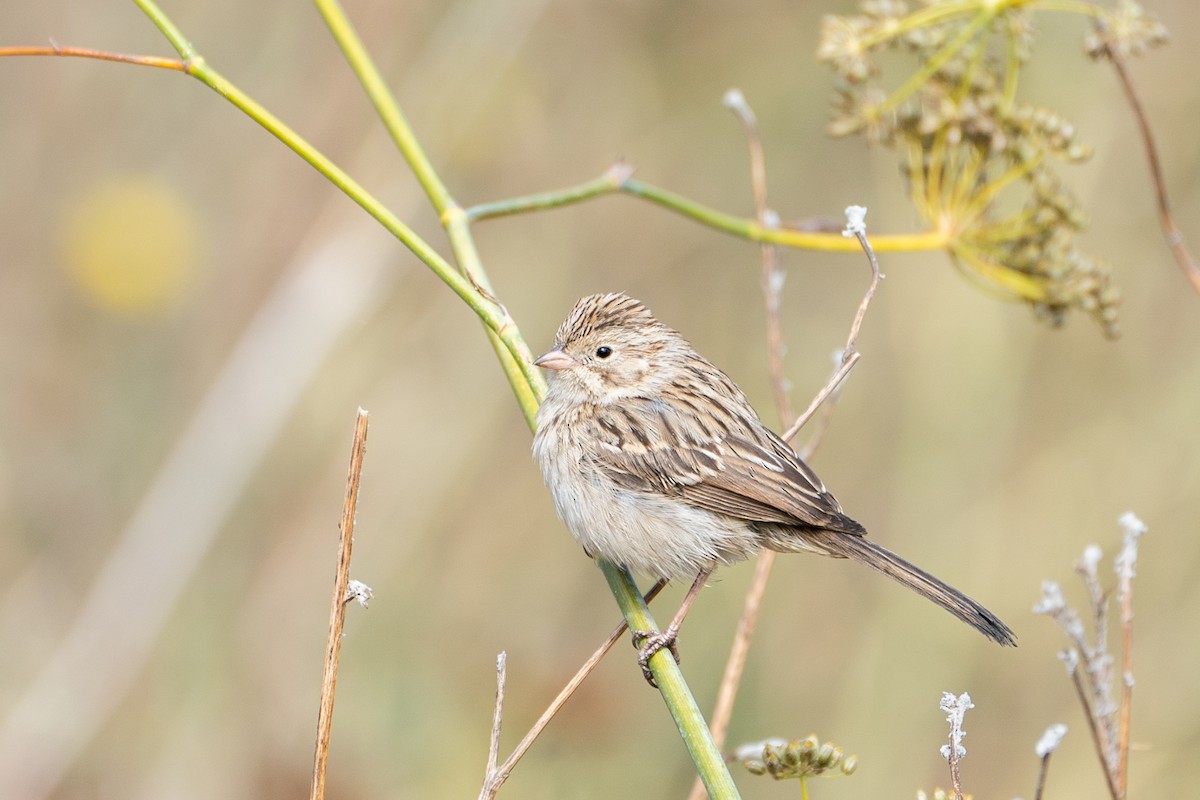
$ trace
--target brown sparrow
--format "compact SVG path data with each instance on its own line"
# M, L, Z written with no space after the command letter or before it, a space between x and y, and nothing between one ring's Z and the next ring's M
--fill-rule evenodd
M742 392L726 374L697 353L678 332L662 324L639 302L623 294L598 294L582 298L557 331L555 346L533 363L550 371L548 392L538 411L533 451L560 515L587 554L653 577L695 579L677 614L664 633L634 633L640 648L639 661L649 680L648 661L660 648L673 648L682 620L699 590L716 566L738 562L765 549L781 552L811 552L859 561L935 602L997 643L1015 645L1015 636L999 618L967 596L866 538L863 526L843 514L838 501L785 441L765 426Z

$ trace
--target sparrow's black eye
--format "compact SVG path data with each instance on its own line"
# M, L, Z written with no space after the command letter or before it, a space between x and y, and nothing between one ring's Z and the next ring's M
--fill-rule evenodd
M595 353L598 358L605 359L611 356L613 351L610 347L605 346L601 346L596 349Z

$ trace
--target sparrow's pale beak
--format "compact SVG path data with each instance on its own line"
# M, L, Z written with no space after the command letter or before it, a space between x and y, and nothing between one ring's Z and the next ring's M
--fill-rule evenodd
M552 370L560 370L572 368L578 365L578 361L564 351L561 344L548 351L539 357L533 362L536 366Z

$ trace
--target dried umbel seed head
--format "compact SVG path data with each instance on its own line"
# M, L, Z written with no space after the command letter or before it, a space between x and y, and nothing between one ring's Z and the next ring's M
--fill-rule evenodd
M921 4L884 0L863 0L859 14L824 18L817 57L838 75L830 132L834 135L864 134L870 143L896 148L903 160L917 209L932 230L949 232L945 246L959 270L991 292L1028 303L1038 317L1060 325L1069 310L1083 311L1096 321L1107 336L1116 336L1119 296L1099 262L1076 248L1076 234L1087 222L1080 206L1055 173L1058 162L1078 163L1091 157L1091 147L1077 140L1076 126L1056 112L1018 100L1019 72L1033 50L1033 12L1027 4L997 4L991 25L978 26L975 13L931 15ZM1132 0L1120 0L1112 10L1088 6L1097 30L1087 41L1088 52L1097 57L1135 55L1166 40L1166 29ZM886 76L876 58L888 50L912 54L915 63L911 75Z
M830 742L821 743L815 734L800 740L771 739L741 746L735 751L734 759L740 762L747 771L755 775L769 775L777 780L794 779L839 775L850 775L856 770L858 763L856 756L845 756L843 750Z

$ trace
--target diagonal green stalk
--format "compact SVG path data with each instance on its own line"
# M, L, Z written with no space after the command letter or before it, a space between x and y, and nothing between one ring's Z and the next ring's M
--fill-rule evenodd
M740 797L720 751L713 740L706 722L669 650L664 648L649 660L649 667L710 797L716 800ZM657 631L658 627L628 571L601 560L599 564L631 631Z
M455 203L448 190L425 153L391 91L340 4L337 0L314 0L315 5L375 108L382 122L440 215Z
M398 103L340 4L337 0L314 0L315 4L398 149L406 160L438 214L446 230L460 271L485 294L494 296L491 284L482 265L461 208L453 198L426 154ZM537 402L545 393L544 378L532 364L532 356L519 333L514 331L513 340L523 352L518 353L510 349L494 330L487 329L486 333L529 426L534 429Z

